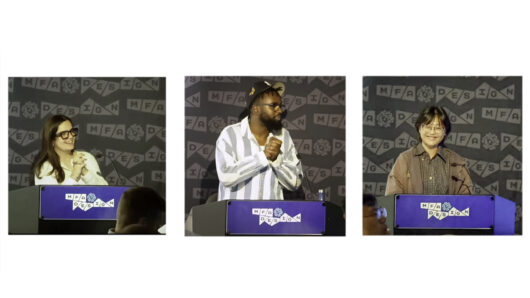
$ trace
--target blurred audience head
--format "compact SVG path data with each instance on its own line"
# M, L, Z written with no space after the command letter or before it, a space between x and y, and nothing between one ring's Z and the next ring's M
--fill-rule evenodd
M118 205L117 214L117 219L115 229L115 233L120 234L157 234L160 227L165 224L165 201L157 192L150 188L146 187L134 187L124 192Z
M363 194L363 235L388 235L389 231L386 225L386 217L382 217L378 218L377 213L377 201L375 196L371 194Z

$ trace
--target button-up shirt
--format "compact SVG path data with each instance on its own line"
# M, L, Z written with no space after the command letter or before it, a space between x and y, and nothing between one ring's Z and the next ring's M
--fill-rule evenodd
M61 163L61 166L63 170L65 175L65 180L59 184L55 175L55 171L53 171L53 167L50 162L47 161L42 164L40 171L40 178L35 175L35 185L104 185L108 185L107 181L102 177L98 163L94 156L88 152L80 151L76 151L83 154L86 159L85 167L88 170L85 175L81 175L79 181L74 180L71 176L72 173L70 169L73 167L73 159L70 168Z
M220 183L219 184L218 200L236 199L241 200L283 200L282 188L293 191L299 188L303 175L301 163L297 156L296 149L288 131L284 128L270 133L267 140L272 136L282 141L279 155L273 163L267 159L263 150L250 130L248 117L245 117L241 122L225 127L221 133L216 143L216 168Z
M449 180L448 174L449 170L448 166L447 159L444 155L444 151L442 147L439 147L435 156L431 159L429 155L420 144L416 147L415 154L420 160L420 166L422 177L424 194L432 195L447 194L449 190Z

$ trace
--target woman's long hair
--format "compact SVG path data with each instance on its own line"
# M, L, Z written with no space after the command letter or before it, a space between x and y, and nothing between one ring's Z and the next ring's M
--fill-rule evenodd
M52 165L53 169L48 173L43 173L46 175L50 175L55 171L55 176L58 182L61 183L65 180L65 175L64 171L61 166L59 157L55 151L53 145L53 141L56 137L56 135L59 125L65 121L70 121L73 127L73 123L69 117L62 115L54 115L46 121L42 131L42 141L41 150L37 156L32 170L35 175L39 178L41 178L41 168L43 164L47 161Z

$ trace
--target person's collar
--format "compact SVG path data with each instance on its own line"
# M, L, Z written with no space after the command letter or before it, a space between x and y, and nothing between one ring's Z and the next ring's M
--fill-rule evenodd
M445 163L447 160L447 154L445 148L441 146L438 146L437 154L434 156L439 155ZM417 157L418 156L425 154L429 155L428 154L423 147L421 143L419 143L418 145L417 143L414 153Z
M441 157L444 162L447 162L447 152L444 147L440 146L438 146L438 149L437 154Z
M247 138L251 138L252 136L250 129L249 116L246 116L241 122L242 135Z
M414 153L417 156L421 155L425 153L425 151L421 143L418 143L415 148Z

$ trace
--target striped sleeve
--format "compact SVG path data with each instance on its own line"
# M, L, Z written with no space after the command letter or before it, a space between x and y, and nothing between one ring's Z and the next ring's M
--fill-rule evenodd
M286 130L283 143L285 148L275 161L270 163L273 169L276 174L278 180L281 185L288 190L293 191L297 190L300 186L302 181L303 174L301 162L297 157L297 151L289 134Z
M234 127L228 127L222 131L216 143L216 151L215 155L216 161L216 167L219 180L225 187L232 187L258 174L261 169L268 166L268 161L265 155L262 151L256 153L252 155L247 156L240 160L237 157L237 141L234 137Z

